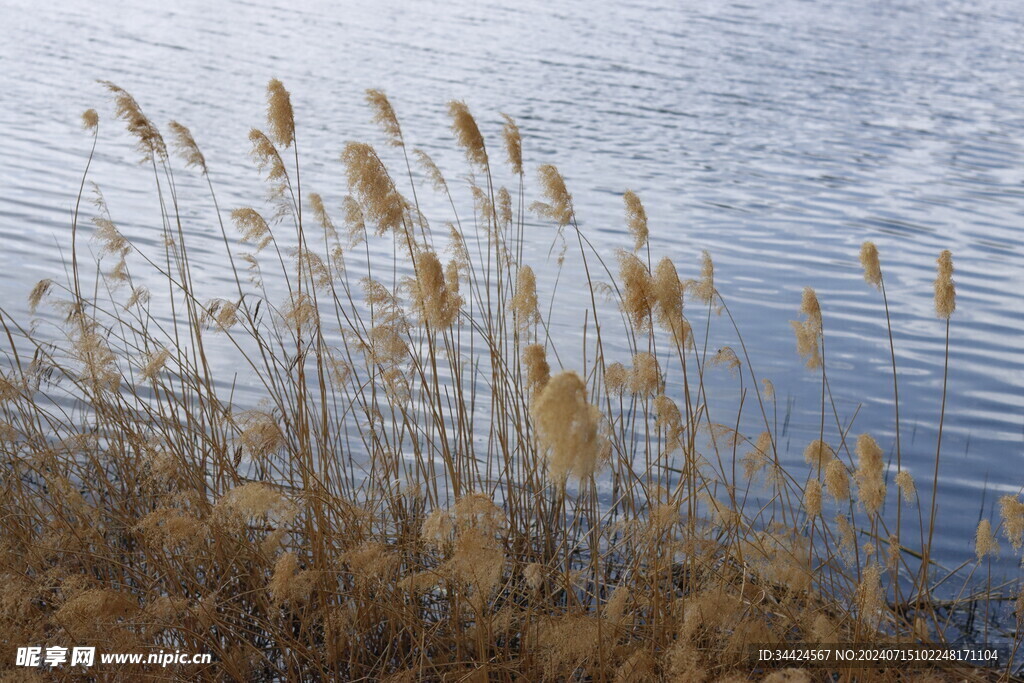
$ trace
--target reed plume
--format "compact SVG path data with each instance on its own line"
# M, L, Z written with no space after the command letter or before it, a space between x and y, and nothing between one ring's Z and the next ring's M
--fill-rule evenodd
M347 179L350 190L360 203L363 215L377 225L377 235L389 232L403 235L408 204L398 191L386 169L371 146L363 143L350 142L346 144L341 158L346 167Z
M503 113L502 116L504 120L502 134L506 150L507 160L510 165L513 172L518 175L523 175L522 145L521 134L518 126L512 117Z
M84 111L81 116L82 125L85 130L94 131L98 128L99 122L99 116L95 109L90 108Z
M638 331L645 332L651 329L652 316L657 301L655 283L647 267L636 255L623 250L618 253L620 279L623 286L622 309Z
M464 102L458 101L450 101L448 105L448 113L452 120L451 127L458 143L463 149L469 161L483 169L488 166L488 158L484 139L478 127L475 119Z
M272 241L273 237L269 226L261 214L254 209L245 207L232 210L231 216L244 241L254 244L257 251L261 251Z
M820 342L822 335L822 320L820 307L814 290L806 286L803 291L800 310L805 316L805 321L791 321L797 340L797 349L800 356L804 357L808 368L817 368L821 366L821 359Z
M993 556L998 555L1000 548L993 534L990 521L988 519L984 519L979 522L976 533L975 542L975 550L978 561L989 555Z
M820 481L816 479L812 479L807 482L804 492L804 496L803 503L807 516L812 519L821 515L822 507L822 485Z
M530 206L535 212L552 220L560 227L566 227L570 222L574 215L572 195L568 192L564 179L555 166L548 164L539 166L538 171L542 192L548 202L535 202Z
M600 431L601 414L598 408L588 403L586 387L579 375L571 371L564 371L551 378L535 400L532 411L540 443L547 453L550 476L557 482L564 482L570 473L580 479L588 478L596 471L604 457L607 445Z
M900 470L897 474L895 480L905 502L912 502L916 496L916 486L913 478L909 471L905 470Z
M450 327L456 320L462 305L462 300L457 291L458 283L457 275L453 283L447 278L440 261L434 252L426 250L419 253L416 262L416 276L410 283L415 308L419 313L421 320L436 330Z
M518 328L522 332L541 321L538 305L535 274L530 266L524 265L519 269L516 282L516 289L511 301L511 306Z
M376 89L368 89L365 94L366 100L373 113L373 122L380 126L389 144L396 147L404 147L404 141L399 121L389 100L384 92Z
M167 161L167 149L163 138L158 129L143 112L141 108L133 97L123 89L108 81L99 81L112 94L115 104L115 115L124 122L129 133L137 139L137 148L143 155L143 163L151 160L162 161Z
M886 492L883 453L875 440L869 434L862 434L857 438L856 449L858 460L858 467L854 474L858 490L858 497L865 510L870 514L877 514L880 510L885 498Z
M937 277L934 283L935 295L935 310L939 318L949 319L956 307L955 299L956 295L955 284L953 278L953 270L952 255L949 250L944 250L937 260Z
M714 264L708 251L704 250L702 253L702 262L701 277L699 280L687 282L697 299L709 305L714 301L716 291L715 287L714 270Z
M290 94L284 87L281 81L277 79L271 79L267 86L267 120L269 129L277 144L285 148L290 147L295 140L295 123Z
M631 392L641 396L650 396L658 393L662 384L661 370L657 358L649 352L639 352L633 356L633 366L629 373L628 380L628 385Z
M866 241L861 245L860 255L860 259L864 272L864 277L865 281L879 289L882 283L882 274L877 247L873 242Z
M1015 550L1020 550L1024 544L1024 502L1019 501L1016 496L1006 495L999 499L1001 515L1003 519L1003 531Z
M814 440L805 448L804 455L805 461L819 471L823 470L834 459L835 454L832 448L825 442L821 440Z
M825 470L825 485L828 492L833 499L840 502L848 500L850 496L850 489L849 478L846 466L840 459L833 459L827 463Z
M632 190L627 190L624 195L624 201L626 209L627 226L630 234L634 240L634 252L638 252L647 244L649 234L647 216L646 212L638 196Z
M186 166L196 168L204 175L208 173L205 157L202 153L188 128L177 122L171 121L168 126L171 131L173 144L181 157L185 162Z

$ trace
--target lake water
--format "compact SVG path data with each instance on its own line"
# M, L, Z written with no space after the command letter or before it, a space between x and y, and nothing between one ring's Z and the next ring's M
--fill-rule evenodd
M1014 0L910 0L621 2L602 8L589 3L426 1L362 3L168 2L44 3L2 0L0 9L0 296L7 311L28 318L25 296L36 280L63 274L59 249L68 247L69 215L89 145L77 118L84 108L97 107L104 119L94 178L104 189L114 217L128 237L153 244L160 226L152 199L152 177L137 160L96 79L111 79L133 94L156 123L176 119L190 126L205 152L224 208L253 204L263 191L247 156L249 127L262 124L266 81L277 76L292 91L305 158L304 184L337 206L345 187L338 156L345 140L381 141L361 97L371 86L388 92L410 140L428 150L454 178L465 168L451 141L444 103L465 98L496 149L503 110L520 122L534 196L538 163L557 163L574 195L582 228L606 255L628 244L620 194L629 187L641 194L650 217L652 250L675 259L685 277L696 277L703 248L716 259L716 281L740 325L757 371L775 381L788 461L799 462L804 445L817 435L819 376L802 368L790 329L805 285L815 286L824 309L831 388L844 420L856 415L851 434L870 431L890 450L893 432L888 346L880 295L864 283L856 255L862 240L874 240L881 252L894 322L904 410L904 462L926 491L934 457L943 361L943 327L931 308L935 258L946 247L954 253L959 299L953 322L947 418L943 443L939 551L952 564L969 557L979 513L1024 484L1024 45L1024 5ZM202 270L199 283L212 295L230 292L214 225L199 207L187 230ZM544 263L552 228L538 224L528 258L549 283L554 269ZM561 346L572 346L578 327L555 326ZM575 278L562 276L561 293L572 298Z

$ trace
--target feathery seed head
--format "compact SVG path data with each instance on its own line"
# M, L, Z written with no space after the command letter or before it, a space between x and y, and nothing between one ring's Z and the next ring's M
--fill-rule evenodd
M400 235L404 229L408 204L398 191L392 179L371 145L349 142L345 146L341 159L345 165L349 188L361 204L364 216L377 225L377 234L383 234L390 231Z
M488 165L488 159L484 139L480 132L476 122L465 103L460 101L451 101L448 105L449 115L452 119L452 130L456 137L458 143L464 150L468 159L472 163L484 168Z
M708 251L704 250L702 253L702 261L701 280L687 282L692 288L696 297L701 301L707 304L711 304L715 297L714 268L713 262Z
M433 251L425 250L418 254L415 265L416 277L411 283L413 302L422 322L435 329L443 329L451 326L457 318L462 305L462 300L457 291L451 291L440 261Z
M567 189L564 179L555 166L546 163L538 168L542 192L548 203L536 202L530 206L535 212L556 222L559 227L567 226L572 220L574 213L572 196Z
M167 159L167 151L165 143L158 129L143 113L141 108L133 97L123 89L108 81L99 81L111 93L114 99L116 116L125 122L128 132L136 138L139 151L143 154L143 161Z
M845 464L837 458L831 460L826 467L825 474L825 485L829 493L833 499L840 502L848 500L850 496L850 486L848 473Z
M635 394L646 396L654 395L658 392L662 384L662 379L657 358L649 352L639 352L633 356L633 367L629 374L628 382L630 391Z
M593 474L605 456L607 445L600 432L601 414L598 408L588 403L586 385L576 372L564 371L551 378L535 400L532 411L540 444L547 453L550 473L556 481L564 482L570 473L582 479Z
M97 129L99 122L99 117L95 109L90 108L84 111L81 117L82 121L82 125L85 130L94 131Z
M900 470L897 474L895 478L896 483L904 500L909 503L914 501L916 494L916 486L913 478L909 471L905 470Z
M523 349L523 361L527 369L527 382L530 392L535 396L545 387L550 377L550 368L547 360L544 346L540 344L530 344Z
M524 265L519 269L516 282L516 290L511 302L511 306L519 332L524 332L534 325L539 324L541 319L538 308L538 301L536 289L536 278L533 270L529 265Z
M806 448L804 452L804 458L807 463L819 471L825 468L834 457L834 451L827 443L821 440L814 440Z
M656 298L654 281L646 265L635 255L627 251L619 250L618 255L620 270L620 277L623 287L621 307L633 325L640 331L647 331L651 329L652 314L656 305Z
M142 377L149 381L154 381L157 377L164 367L171 354L169 350L165 348L160 349L147 355L146 363L143 367L141 373Z
M259 212L252 208L245 207L236 209L231 212L231 217L242 236L243 241L254 244L258 252L266 247L273 238L269 225Z
M294 114L289 94L279 79L271 79L267 86L267 119L269 128L277 143L285 148L291 147L295 137L295 127Z
M508 161L514 173L518 175L523 175L522 148L522 142L519 127L509 115L503 113L504 123L502 133Z
M52 279L43 279L36 284L31 291L28 297L29 308L31 313L34 314L42 300L50 291L54 283Z
M313 212L314 216L328 238L337 239L337 233L334 225L328 213L320 193L308 193L308 199Z
M373 112L373 121L381 127L391 146L404 147L404 142L400 125L392 106L385 93L375 89L367 89L366 94L366 100Z
M808 517L813 519L821 514L822 504L822 483L817 479L810 479L807 483L804 493L804 506Z
M734 375L741 365L740 361L734 350L730 346L725 346L718 350L711 360L712 365L719 366L723 366L730 370Z
M685 343L687 326L683 314L683 299L684 287L679 277L675 266L669 258L665 257L656 266L653 279L653 290L657 319L662 328L673 334L675 342L680 345Z
M431 182L436 192L447 192L447 184L443 175L431 157L425 152L419 149L414 149L413 154L424 171L427 177Z
M172 141L181 158L185 161L186 167L193 167L199 169L203 175L207 175L207 168L205 158L194 139L189 129L176 121L171 121L169 125L172 136Z
M869 434L863 434L858 437L856 448L856 452L858 456L858 468L855 473L859 499L866 511L872 514L878 514L885 499L886 489L884 474L883 452L874 439Z
M790 321L796 336L798 353L806 359L807 368L816 368L821 366L820 343L822 335L822 320L820 307L814 290L809 287L804 287L800 310L807 318L803 321Z
M629 371L621 362L614 362L605 368L605 383L607 390L611 393L621 394L625 390L629 375Z
M866 281L876 287L881 287L882 281L882 274L877 247L873 242L865 241L862 245L860 252L860 261L864 270L864 277Z
M856 602L859 612L860 619L866 623L871 624L875 623L882 611L885 597L881 584L882 567L876 563L872 562L863 571L856 595Z
M639 252L648 241L649 232L647 215L639 197L631 190L627 190L624 195L624 199L628 229L634 240L634 252Z
M1003 531L1015 550L1020 550L1024 544L1024 502L1019 501L1015 495L1005 495L999 501L1001 514L1003 521Z
M935 297L935 309L939 318L949 319L956 307L956 294L955 283L952 276L954 271L951 252L945 249L937 260L937 277L934 283Z
M999 545L993 534L991 524L988 519L984 519L979 522L976 533L975 544L975 552L979 561L989 555L996 556L999 552Z

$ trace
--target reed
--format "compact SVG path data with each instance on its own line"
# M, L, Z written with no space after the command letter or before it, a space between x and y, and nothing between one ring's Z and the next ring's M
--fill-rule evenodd
M1017 495L1000 500L1000 521L983 519L959 569L945 572L932 559L940 442L928 511L917 538L902 529L901 508L921 505L913 478L900 459L896 352L891 339L897 468L887 468L884 443L830 425L822 308L813 289L804 289L796 330L798 352L822 380L820 433L800 457L781 450L773 384L752 366L741 334L733 347L714 343L722 319L739 332L706 251L691 263L652 262L650 242L658 237L636 192L624 192L624 222L633 244L618 253L616 275L580 225L566 180L552 164L537 169L541 201L527 201L526 139L511 116L503 115L501 133L508 169L494 168L482 128L462 101L447 106L454 138L472 173L452 183L426 152L408 148L396 111L382 91L367 92L371 118L404 167L394 174L387 156L365 141L338 145L345 187L333 194L303 193L298 146L302 132L285 85L273 79L267 90L267 130L250 133L253 162L268 187L265 201L226 211L238 234L230 236L213 190L217 170L187 127L170 124L172 156L161 132L127 91L105 84L152 177L163 233L155 251L135 244L120 231L97 190L92 235L98 262L83 265L79 211L91 173L87 164L76 202L68 276L39 283L27 297L49 324L40 327L0 310L6 343L0 377L0 451L5 495L0 500L0 643L6 651L32 643L72 642L110 652L173 650L213 653L213 664L172 671L179 678L221 680L811 680L834 674L848 680L979 679L1013 675L948 664L917 671L763 669L750 658L751 645L793 642L915 642L949 638L968 606L986 601L986 630L997 612L1024 622L1024 595L972 584L973 571L999 552L1000 534L1018 555L1024 542L1024 504ZM227 292L198 291L179 179L188 172L202 176L221 222ZM556 289L539 276L573 260L585 276L580 335L560 342ZM935 286L937 312L945 324L947 359L954 302L951 255L943 251ZM424 192L435 192L452 212L442 231L420 211ZM867 242L860 254L867 282L885 292L877 249ZM524 242L544 239L556 246L552 264L524 263ZM167 670L129 664L103 672L114 677L168 676ZM94 154L102 122L92 109L83 118ZM234 394L240 375L260 396L249 403ZM941 585L961 587L950 602L936 598ZM1023 631L1018 627L1003 637L1016 650ZM894 530L886 506L899 506Z

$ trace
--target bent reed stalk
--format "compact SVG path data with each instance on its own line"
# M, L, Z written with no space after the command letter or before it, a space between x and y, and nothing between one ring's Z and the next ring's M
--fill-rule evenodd
M887 487L883 446L868 434L857 435L854 464L846 427L829 425L822 311L813 289L805 290L796 329L799 352L822 377L819 435L805 450L808 467L783 467L773 385L751 367L746 345L709 352L712 323L728 308L705 251L697 278L684 280L668 257L653 265L647 214L637 193L624 191L624 217L633 245L617 254L617 276L580 226L565 180L553 165L539 168L543 201L528 203L523 138L513 118L503 114L502 136L513 187L499 187L492 150L464 102L449 103L452 131L472 173L464 183L451 184L428 154L409 145L386 94L368 90L367 100L389 146L400 149L404 170L396 176L373 145L352 141L339 149L346 185L339 223L331 216L331 201L300 187L299 130L288 90L275 79L268 86L267 130L250 133L253 161L268 185L267 208L237 207L230 214L241 240L230 239L214 194L213 169L188 128L171 122L172 145L125 90L105 84L150 170L161 218L162 247L151 254L122 235L96 187L95 272L82 269L80 211L101 126L95 110L84 115L92 149L75 203L68 281L43 280L30 294L31 310L46 303L58 314L46 334L0 310L6 345L0 383L0 442L4 488L0 520L0 641L4 648L59 642L123 652L160 648L212 653L215 662L180 675L214 680L811 680L825 671L764 670L749 659L752 644L941 641L961 606L981 600L998 608L1004 596L990 590L941 605L931 596L934 585L955 581L932 561L936 482L916 548L900 525L903 505L921 505L900 448L896 358L887 297L884 302L892 353L897 487ZM558 344L551 292L524 258L529 212L552 224L557 267L579 258L588 292L580 352ZM197 290L177 176L192 170L202 175L217 213L232 290L210 298ZM998 523L985 520L965 546L979 564L999 551L1000 533L1018 554L1024 541L1024 501L1006 495ZM953 290L951 255L942 253L936 291L948 349ZM439 194L452 215L442 231L421 212L422 185ZM867 281L885 292L874 244L861 251ZM736 412L723 411L711 383L735 380ZM239 372L263 400L235 404ZM610 358L609 334L628 340L629 354ZM920 674L979 677L973 670L949 666ZM166 288L162 297L142 286L140 268ZM899 504L894 531L886 527L885 505ZM861 668L856 675L895 679L898 674ZM1017 620L1024 620L1024 597L1013 596ZM143 676L145 664L119 673Z

